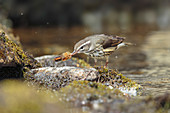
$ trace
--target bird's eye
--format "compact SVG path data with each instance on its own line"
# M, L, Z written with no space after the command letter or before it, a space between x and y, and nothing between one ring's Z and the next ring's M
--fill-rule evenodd
M83 49L83 45L82 47L79 49Z

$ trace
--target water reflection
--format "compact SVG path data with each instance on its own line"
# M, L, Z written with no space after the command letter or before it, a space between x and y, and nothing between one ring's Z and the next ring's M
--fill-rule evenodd
M140 69L140 70L142 73L143 74L129 75L127 74L128 77L136 81L142 85L146 88L148 94L157 95L163 94L167 92L170 92L170 59L169 61L170 55L168 51L168 50L170 47L169 43L170 41L170 37L169 39L170 33L169 31L165 31L163 32L157 31L159 32L155 32L149 36L148 36L146 41L142 46L142 51L144 51L147 56L147 60L148 64L147 68Z

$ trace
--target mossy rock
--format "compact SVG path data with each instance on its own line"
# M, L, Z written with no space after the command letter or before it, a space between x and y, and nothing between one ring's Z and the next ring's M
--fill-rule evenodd
M95 113L101 112L99 113L105 113L109 112L110 113L114 111L116 111L120 113L125 113L123 112L130 113L136 113L134 112L143 113L168 113L168 112L170 109L170 95L168 94L163 95L156 97L135 98L129 98L129 96L123 94L119 89L115 88L112 89L112 88L106 86L101 83L92 82L88 81L74 81L68 85L67 86L60 89L57 93L58 96L60 96L60 100L66 102L70 102L75 107L83 107L85 106L90 109L87 109L85 110Z
M33 58L33 56L22 50L22 48L15 43L6 36L4 32L3 32L1 33L0 34L0 76L1 74L0 79L7 78L15 78L20 77L24 74L22 73L28 69L31 69L42 66Z
M76 58L72 58L68 60L64 61L55 62L54 60L56 56L54 55L47 55L45 56L37 57L36 59L42 64L43 68L41 68L33 69L26 73L25 76L26 79L31 82L31 80L34 84L38 84L39 86L43 86L47 88L57 89L58 90L61 88L66 86L70 83L75 80L85 80L92 81L96 82L101 83L109 87L120 89L122 91L126 94L128 95L132 95L137 96L135 95L140 95L142 87L130 79L129 79L113 69L109 69L102 67L95 67L95 69L93 68L87 63L84 60Z
M121 91L117 89L113 89L102 84L103 83L99 83L88 81L74 81L67 85L67 86L60 89L58 93L62 97L62 101L67 101L71 102L76 106L88 106L88 105L93 103L94 101L98 103L105 102L109 102L111 100L116 99L120 99L124 100L126 98Z
M108 86L110 86L114 88L118 88L119 89L126 94L135 95L133 96L140 95L142 92L142 87L138 84L130 79L124 76L120 73L117 71L113 69L109 69L102 67L96 67L96 71L97 69L98 71L99 72L97 81L104 84Z
M99 82L103 83L107 83L109 86L109 84L112 85L115 83L117 83L118 86L126 86L131 87L135 85L136 83L130 79L124 76L120 73L117 71L113 69L109 69L102 67L96 67L96 68L98 71L100 76L98 80Z
M11 28L5 26L0 23L0 33L5 32L5 33L9 40L13 41L15 44L21 47L22 47L20 40L18 36L14 36L13 31Z

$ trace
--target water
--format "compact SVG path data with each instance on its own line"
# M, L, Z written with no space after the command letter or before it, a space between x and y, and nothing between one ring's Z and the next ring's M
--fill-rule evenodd
M169 92L170 94L170 55L169 51L170 47L169 41L170 43L170 31L156 31L158 32L154 32L149 36L148 36L145 42L142 46L142 51L146 54L147 58L146 60L148 64L149 65L145 68L138 70L142 72L142 74L131 75L127 74L126 76L132 79L140 84L146 88L146 93L150 95L154 95L154 96L162 94Z

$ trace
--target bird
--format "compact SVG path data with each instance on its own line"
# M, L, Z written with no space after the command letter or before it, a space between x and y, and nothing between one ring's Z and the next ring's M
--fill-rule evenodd
M106 60L106 65L105 63L106 68L109 62L109 57L113 52L121 47L130 45L134 45L133 44L125 42L123 44L123 42L125 39L125 37L115 36L111 35L99 34L95 34L97 35L92 35L85 38L77 42L74 46L74 50L71 54L71 56L72 56L78 53L83 53L93 58L96 66L97 60L97 59L101 59L105 58Z

